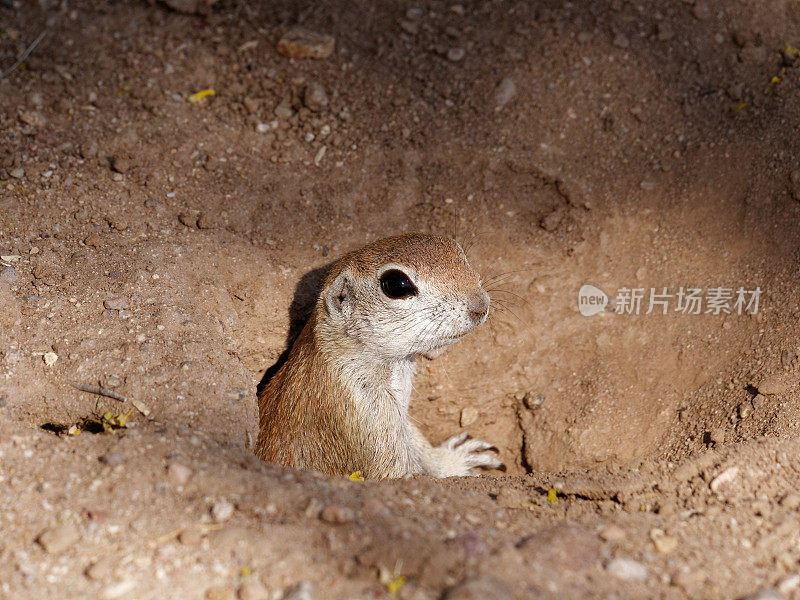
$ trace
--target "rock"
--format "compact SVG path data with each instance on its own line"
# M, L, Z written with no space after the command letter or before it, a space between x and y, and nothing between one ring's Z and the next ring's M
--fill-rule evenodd
M629 48L630 42L628 38L622 33L618 33L615 37L613 41L613 45L623 49Z
M492 96L492 100L495 110L499 110L501 109L512 100L517 93L517 88L513 79L509 78L504 78L499 82L494 91Z
M800 169L794 169L790 175L791 192L794 199L795 200L800 202Z
M188 14L194 14L206 12L218 0L162 0L162 2L177 12Z
M402 19L399 21L399 25L402 30L410 35L414 36L418 34L419 28L418 24L410 20L406 19Z
M627 536L626 532L620 527L616 525L609 525L602 530L599 534L600 538L604 540L618 543L623 541Z
M710 19L713 15L711 7L705 0L697 0L694 5L692 11L692 15L697 19L701 21L705 21Z
M270 600L270 595L268 591L257 579L250 577L240 585L237 593L239 600Z
M514 596L511 591L504 582L490 575L482 575L464 580L449 590L444 597L445 600L513 600Z
M524 406L529 410L533 410L537 409L545 403L546 397L544 393L540 393L534 394L531 392L526 392L522 398Z
M206 590L205 596L206 600L233 600L234 596L233 590L229 588L220 586L212 586Z
M110 451L99 457L100 462L104 463L111 467L113 467L124 464L127 460L125 452L119 451Z
M78 530L73 524L67 524L50 528L43 531L36 540L43 549L48 553L53 554L57 554L66 550L71 546L79 541L80 537Z
M563 218L563 213L559 210L554 210L540 220L540 225L545 231L552 232L556 230L561 222Z
M725 432L724 428L719 427L713 429L708 433L710 442L716 445L720 445L724 444L725 438Z
M87 159L93 158L97 156L99 148L97 142L94 140L88 140L80 145L80 153L82 158Z
M741 100L743 96L744 92L744 84L740 81L729 86L726 91L729 97L733 100Z
M465 56L466 52L464 48L459 47L449 48L446 55L447 59L453 62L458 62L462 60Z
M105 300L103 304L106 309L113 310L121 310L129 308L129 302L127 298L123 297L110 298L112 299Z
M327 94L324 87L319 83L315 81L311 81L305 86L303 99L305 106L314 112L319 112L326 108L329 102Z
M632 559L620 558L615 558L606 563L606 571L611 575L619 579L631 581L629 580L643 581L647 579L648 575L646 567L641 563Z
M757 386L758 392L765 395L778 395L786 393L791 386L790 381L782 375L777 374L764 378Z
M674 38L675 33L670 23L666 21L662 21L657 24L657 39L660 41L668 41Z
M711 490L716 493L722 491L723 488L732 484L738 476L739 470L737 466L733 466L728 468L711 480L709 485Z
M215 522L220 523L229 520L232 516L234 512L234 506L229 502L225 500L220 500L211 507L211 514L212 518Z
M46 118L38 111L31 110L29 111L23 111L20 115L20 120L24 123L38 129L44 128L47 124Z
M87 246L97 248L101 247L103 245L103 241L101 237L96 233L92 233L87 236L84 240L84 244Z
M691 592L695 591L707 581L707 575L703 572L698 570L694 571L686 570L677 573L671 577L671 584L687 592Z
M115 600L126 595L137 587L137 582L132 579L124 579L111 584L102 589L99 596L104 600Z
M762 46L757 46L752 43L747 43L739 53L740 60L745 63L758 64L764 63L767 59L768 53L766 47Z
M187 227L193 228L197 228L197 225L199 217L199 213L196 211L189 212L183 212L178 215L178 219L181 223Z
M521 542L518 546L521 553L529 560L536 562L548 570L573 573L588 570L598 562L601 543L598 536L593 532L581 526L569 523L562 523L535 534Z
M650 531L650 537L657 551L663 554L667 554L673 551L677 548L678 543L676 537L668 536L662 529L655 528Z
M18 279L18 274L16 270L12 267L8 267L0 271L0 281L11 284L15 283Z
M201 543L202 539L200 532L196 529L194 527L185 529L179 533L178 540L182 545L187 546L197 546Z
M752 407L749 402L745 402L737 406L737 412L739 419L745 420L752 412Z
M289 58L303 59L307 58L324 59L328 57L333 53L335 45L335 39L331 36L315 32L299 27L294 27L285 32L277 44L277 49L280 54Z
M321 512L319 516L322 521L333 524L342 524L349 523L355 520L355 514L353 510L345 506L332 504L326 506Z
M757 591L747 596L742 598L741 600L785 600L783 596L775 590L765 588Z
M470 407L466 407L461 410L460 419L460 423L461 427L466 427L477 421L478 417L478 412L476 408Z
M129 170L132 165L131 161L129 157L122 155L124 156L114 156L111 160L111 169L117 172L124 174Z
M197 220L197 228L203 230L210 229L214 227L214 220L205 213L200 213Z
M796 589L800 586L800 574L795 574L785 577L778 582L776 586L777 590L780 594L789 595Z
M25 172L23 168L19 167L12 169L8 171L9 176L15 179L23 179L25 176Z
M95 581L107 580L113 573L118 562L115 556L108 555L102 557L93 563L87 568L85 573L88 578Z
M789 510L797 510L800 506L800 494L794 493L789 493L780 500L780 506Z
M283 596L283 600L313 600L314 585L308 581L303 581L291 589Z

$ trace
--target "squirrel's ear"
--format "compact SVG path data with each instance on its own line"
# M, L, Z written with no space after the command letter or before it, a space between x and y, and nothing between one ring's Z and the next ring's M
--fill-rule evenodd
M348 315L352 309L353 297L353 289L351 277L347 271L343 271L335 279L329 288L325 300L325 305L328 313L334 315Z

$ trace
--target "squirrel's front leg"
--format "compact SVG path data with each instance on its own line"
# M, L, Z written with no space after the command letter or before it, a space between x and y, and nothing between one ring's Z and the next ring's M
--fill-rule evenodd
M470 439L467 433L463 433L448 439L440 445L435 447L412 425L413 439L419 462L419 472L439 478L475 475L472 468L501 468L504 464L494 456L484 452L495 446L479 439Z

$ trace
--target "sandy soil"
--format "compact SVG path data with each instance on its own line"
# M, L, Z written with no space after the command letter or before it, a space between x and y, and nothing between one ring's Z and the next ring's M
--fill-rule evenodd
M27 60L0 82L0 592L2 598L402 598L406 599L643 598L800 598L799 244L800 228L800 6L794 1L379 2L267 3L222 0L188 15L148 2L0 3L0 69L6 69L43 30L48 32ZM487 324L441 357L421 365L411 412L434 442L464 430L495 443L509 470L461 480L349 481L262 464L250 452L256 428L256 384L284 350L290 327L307 302L314 271L349 250L381 236L414 231L449 233L464 242L473 263L490 278L494 309ZM336 49L326 59L289 59L276 50L281 35L296 25L334 37ZM590 283L618 300L616 314L580 315L577 290ZM701 315L678 310L678 290L702 289ZM622 288L644 290L640 314L626 314ZM734 305L739 290L761 290L758 308ZM709 302L718 287L735 295L717 315ZM106 387L124 400L83 392L74 385ZM666 313L649 299L664 289L671 295ZM191 103L192 94L208 89L215 94Z

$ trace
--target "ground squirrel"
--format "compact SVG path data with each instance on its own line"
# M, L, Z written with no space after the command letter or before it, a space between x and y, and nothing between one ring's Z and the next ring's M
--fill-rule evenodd
M500 468L503 463L484 451L494 446L461 433L434 448L409 420L408 411L417 356L451 345L487 319L490 301L478 274L472 269L461 246L453 239L438 235L411 234L378 240L337 260L331 267L310 318L293 345L286 360L259 395L260 428L255 453L265 461L341 475L359 471L367 478L397 478L419 473L440 477L471 475L474 467Z

